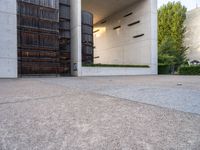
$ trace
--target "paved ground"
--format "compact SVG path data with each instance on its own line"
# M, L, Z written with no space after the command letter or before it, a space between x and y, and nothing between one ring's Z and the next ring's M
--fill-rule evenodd
M170 108L182 111L200 114L200 76L193 77L187 76L151 76L145 77L147 76L141 76L133 77L104 77L98 78L100 77L80 78L59 78L51 80L47 79L41 79L39 80L47 83L51 83L64 86L64 87L69 88L77 89L82 91L95 93L103 95L113 96L113 97L125 99L159 106L164 107Z
M72 149L79 150L85 149L98 150L117 149L132 150L200 150L200 79L198 76L194 77L174 76L137 76L135 77L101 77L67 78L31 78L11 80L0 80L0 150L60 150Z

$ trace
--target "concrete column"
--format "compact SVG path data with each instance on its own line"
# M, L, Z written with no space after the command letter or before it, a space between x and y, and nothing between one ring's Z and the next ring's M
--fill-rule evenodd
M151 6L150 4L151 8L151 66L152 74L158 74L158 24L157 9L157 0L151 0Z
M17 34L17 22L16 11L17 9L16 4L16 0L0 0L0 34L1 32L0 41L0 78L17 78Z
M72 0L70 1L71 5L71 74L74 76L79 76L81 75L82 61L82 55L81 51L82 47L81 32L81 0Z

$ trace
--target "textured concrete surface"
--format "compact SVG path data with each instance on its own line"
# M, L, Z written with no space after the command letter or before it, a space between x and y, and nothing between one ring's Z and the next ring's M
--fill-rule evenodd
M138 76L132 77L122 76L120 77L99 77L77 78L58 78L53 80L45 79L40 79L41 81L61 85L65 87L77 89L91 92L115 97L149 104L178 110L188 112L200 114L200 77L198 76L190 77L192 76Z
M94 24L94 30L99 32L94 33L94 44L95 48L94 53L94 58L95 56L94 63L97 64L118 64L131 65L129 64L147 65L151 68L120 68L86 67L82 67L82 76L123 75L146 75L150 74L152 75L157 74L157 0L138 0L134 2L131 0L100 0L88 0L83 3L83 8L94 14L94 21L96 17L102 18ZM141 21L133 26L127 26L136 21ZM145 35L138 38L133 38L133 36L139 35L143 34ZM114 30L112 29L120 25L120 29ZM113 11L116 13L111 13L108 16L108 13ZM123 16L132 13L132 14L126 17ZM107 21L102 24L102 21ZM109 5L112 4L112 7ZM117 9L120 7L120 10Z
M185 21L186 30L185 37L185 44L187 48L188 46L188 54L187 58L191 61L196 60L200 61L200 29L200 8L197 8L192 10L188 12L187 13L187 17Z
M17 9L16 2L17 4L16 0L0 0L0 34L1 32L0 41L0 78L16 78L17 76L17 22L16 11Z
M11 80L0 80L0 150L59 150L80 150L84 149L99 150L115 149L134 150L199 150L200 146L200 115L157 106L150 105L122 98L116 94L112 96L112 91L105 94L106 89L114 89L118 86L128 93L127 88L133 86L139 86L145 89L148 85L148 89L161 88L165 88L166 91L157 91L160 93L165 93L170 88L174 90L181 89L189 90L187 91L199 90L199 77L160 76L162 77L151 76L141 77L111 77L79 78L32 78ZM149 90L143 90L142 94L139 89L138 95L147 95L143 98L148 98ZM188 98L194 99L197 98L195 93ZM177 83L182 83L182 86L177 86ZM119 90L113 93L119 93L123 92ZM152 99L155 97L162 98L155 94ZM182 96L177 93L177 97ZM137 93L136 89L133 93Z

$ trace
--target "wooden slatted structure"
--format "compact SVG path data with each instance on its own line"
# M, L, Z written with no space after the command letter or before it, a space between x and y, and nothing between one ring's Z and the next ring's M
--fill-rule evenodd
M93 37L93 14L89 12L85 11L82 11L82 61L83 65L93 64L94 54L93 49L94 51L93 44L94 46Z
M70 0L60 0L59 3L59 40L60 58L60 66L61 70L60 71L61 75L66 75L70 73L71 64L70 59L70 55L71 50L70 43L71 39L70 28Z
M60 32L63 30L60 28L65 28L70 29L70 22L63 24L59 16L67 16L70 21L69 15L70 16L69 10L69 6L67 10L63 9L58 0L17 0L17 4L18 6L17 10L18 34L18 69L20 75L35 75L54 74L59 75L64 73L69 75L70 71L69 63L70 61L70 53L63 53L63 49L61 46L61 37L67 37L67 39L70 39L70 32ZM69 0L60 0L61 3L66 3L67 7L69 4ZM66 49L64 50L70 51L69 40L68 44L64 45ZM67 62L62 59L67 57Z

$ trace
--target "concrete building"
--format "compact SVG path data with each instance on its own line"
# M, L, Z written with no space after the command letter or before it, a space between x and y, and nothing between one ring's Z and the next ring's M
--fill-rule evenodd
M188 55L188 59L191 61L196 60L200 61L200 8L197 8L192 10L188 12L187 13L187 18L185 22L186 29L185 38L185 44L188 48L189 46Z
M117 0L119 1L111 0L70 0L70 29L71 37L70 35L71 55L70 60L71 66L71 70L70 74L74 76L90 76L113 75L138 75L157 74L157 0ZM0 44L0 78L14 78L18 77L18 62L17 50L18 52L17 41L17 1L13 0L0 0L0 22L1 26L0 31L1 31ZM102 65L101 67L87 66L82 66L82 41L81 37L82 33L82 27L81 12L83 9L92 13L94 17L94 64ZM102 67L107 64L110 67ZM111 66L116 65L115 68Z

